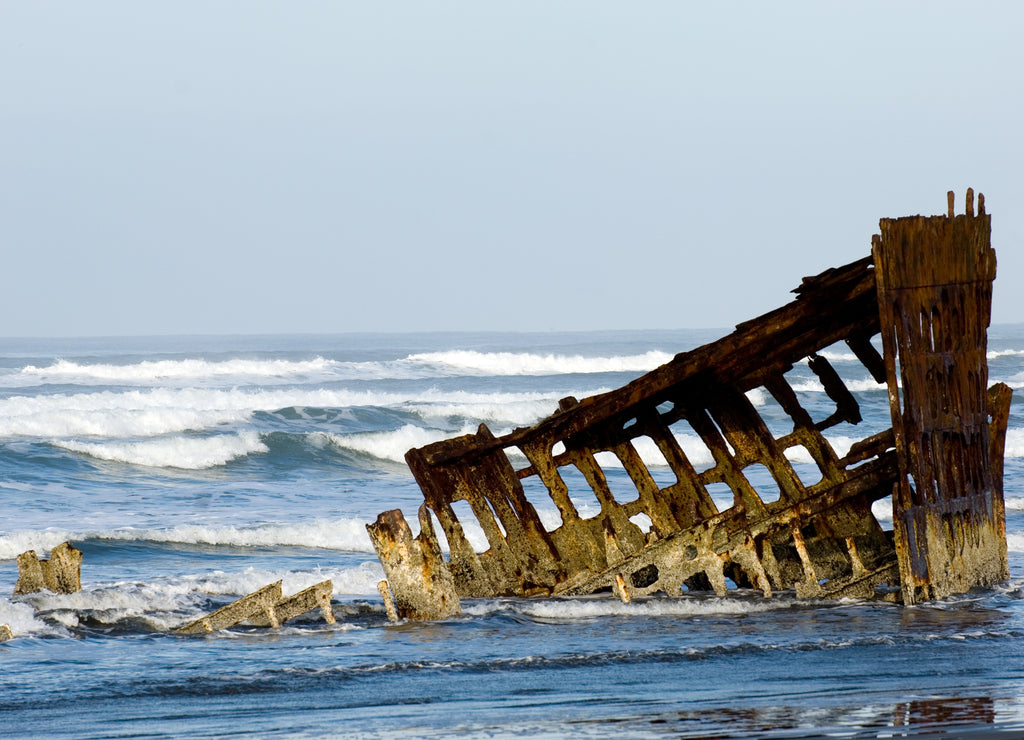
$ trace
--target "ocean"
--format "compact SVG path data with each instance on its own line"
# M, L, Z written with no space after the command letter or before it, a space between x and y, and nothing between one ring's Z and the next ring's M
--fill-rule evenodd
M826 734L847 738L1024 731L1024 325L994 326L989 335L990 382L1003 381L1015 388L1004 462L1011 580L998 586L911 608L881 602L812 600L733 589L725 598L696 593L640 598L626 605L608 593L582 598L466 599L463 616L431 623L389 623L375 585L384 576L364 528L381 511L400 507L412 523L422 496L402 458L408 448L475 430L483 422L497 435L554 413L559 399L611 390L687 350L728 333L702 330L522 334L468 333L0 340L0 624L9 624L15 637L0 645L0 735L6 738L256 737L796 737ZM288 595L327 578L334 582L332 626L315 611L275 629L240 626L200 637L176 636L173 629L277 579ZM42 555L66 540L84 552L81 593L13 596L17 554L32 548ZM885 388L872 381L843 345L826 354L859 399L864 419L858 427L826 433L841 455L855 439L890 426ZM813 373L797 366L790 378L805 407L828 402ZM891 528L891 511L884 500L874 507L884 527ZM575 500L584 517L597 512L597 501ZM684 450L700 459L695 440L682 439ZM484 549L482 532L468 533Z

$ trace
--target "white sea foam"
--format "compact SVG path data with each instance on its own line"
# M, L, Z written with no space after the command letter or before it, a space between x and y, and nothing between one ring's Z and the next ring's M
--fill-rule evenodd
M667 363L674 355L659 351L650 351L639 355L600 357L586 357L579 355L540 354L507 352L483 352L463 350L448 351L416 354L408 356L410 361L449 369L464 374L505 376L516 375L548 375L578 373L585 374L611 372L645 372Z
M19 374L36 382L69 382L76 381L132 383L164 383L168 381L183 380L191 381L207 378L230 378L237 381L316 376L320 376L338 367L338 362L318 357L311 360L297 361L269 359L258 360L234 359L223 361L209 361L197 359L147 361L126 365L106 364L85 364L61 359L45 367L29 366L22 368Z
M403 404L403 408L427 420L452 417L458 417L514 425L530 424L553 413L557 408L557 398L547 393L473 393L461 391L441 392L432 389ZM592 395L603 392L607 389L598 389L585 394Z
M223 465L235 459L256 453L265 453L269 450L261 440L259 434L253 431L234 434L220 434L202 438L196 437L173 436L141 442L121 443L93 443L74 441L56 442L56 446L75 452L86 454L99 459L145 466L199 470Z
M35 610L30 604L13 602L0 597L0 624L7 624L15 637L34 634L62 634L62 631L55 629L35 616Z
M699 471L715 465L715 461L712 453L699 436L682 433L676 433L675 439L692 465ZM636 438L631 442L645 464L651 468L666 468L669 464L652 438L644 436ZM845 456L856 439L845 435L828 435L827 439L839 457ZM794 463L814 464L814 460L804 447L796 446L786 450L787 459ZM622 468L623 464L613 452L599 452L595 456L602 468Z
M256 411L273 411L295 407L335 408L384 407L399 409L427 418L463 415L481 421L518 424L532 423L557 409L557 394L533 393L476 393L428 389L415 394L321 389L235 390L192 389L161 389L38 396L16 396L0 400L0 437L72 438L85 436L122 438L154 436L207 429L224 424L248 421Z
M343 449L358 451L386 460L402 462L407 451L414 447L419 447L456 436L475 433L476 427L467 424L459 431L446 431L421 427L414 425L406 425L397 430L349 434L312 433L309 440L314 444L331 444ZM681 433L675 435L675 439L692 465L700 471L714 465L715 461L711 451L698 436ZM632 444L647 467L654 469L669 468L668 463L655 441L649 437L643 436L632 439ZM827 439L839 457L846 455L856 438L843 435L829 435ZM613 452L596 452L595 458L603 469L620 469L624 467L622 462ZM813 464L813 459L805 448L799 446L787 449L786 456L791 462ZM513 448L506 451L513 464L525 464L525 457ZM495 433L498 437L504 432L499 428Z
M1003 357L1015 357L1024 356L1024 350L998 350L996 351L988 351L986 355L987 359L991 360Z
M448 350L439 352L417 353L400 359L356 362L327 359L320 356L305 360L242 358L219 361L190 358L170 360L148 360L128 364L90 363L59 359L46 366L28 365L13 373L0 377L0 386L15 387L46 383L164 385L225 383L240 384L359 379L399 378L407 379L467 375L516 375L529 376L615 372L646 372L671 360L674 355L659 351L620 356L585 357L581 355L542 354L517 352L484 352L468 350Z
M9 623L15 635L61 633L58 625L68 628L77 628L83 615L93 623L112 625L129 622L135 626L158 632L168 632L208 612L207 598L235 598L252 592L270 583L281 580L283 593L287 596L327 579L332 581L334 595L368 595L376 593L376 585L384 576L380 563L368 561L357 566L341 568L320 567L310 570L293 571L250 568L235 572L214 570L206 573L152 578L145 581L83 582L83 590L72 594L57 594L42 592L21 597L15 602L0 600L0 623Z
M836 363L843 362L857 362L858 360L855 354L848 352L825 350L816 353L817 355L826 359L830 362Z
M413 425L406 425L397 430L384 432L373 432L344 435L318 433L314 439L325 439L338 447L368 454L381 459L404 463L405 452L414 447L419 447L460 434L433 429L427 429ZM462 430L461 434L468 434L477 430L467 427Z
M1006 536L1008 552L1024 552L1024 532L1008 532Z
M878 383L872 377L849 380L844 380L846 387L852 392L886 391L886 385L883 383ZM824 388L819 380L812 378L808 378L792 383L792 387L794 391L808 393L825 393Z
M1020 458L1024 457L1024 429L1018 428L1007 429L1004 454L1004 458Z
M110 392L29 397L18 396L0 400L0 437L67 437L82 436L105 437L131 437L156 435L211 427L248 418L253 407L251 395L235 392L181 391L159 389L150 391Z
M1014 390L1019 390L1024 389L1024 373L1019 373L1007 378L1003 378L992 375L990 375L990 383L1003 382Z
M182 524L165 528L140 528L124 527L111 529L74 531L51 529L40 531L23 530L0 534L0 560L13 560L22 552L33 549L42 557L55 546L65 541L78 542L89 540L101 540L248 547L266 547L285 546L372 553L373 549L365 528L366 522L360 519L342 518L338 519L315 519L307 522L267 524L256 526L242 526L199 524Z
M471 616L482 616L505 609L510 609L535 619L572 621L611 616L677 616L684 617L720 614L733 615L746 614L790 608L793 603L787 599L757 600L730 598L641 598L625 604L615 597L592 597L590 598L527 600L511 602L503 600L485 600L464 605L464 611Z
M41 557L47 557L50 549L64 542L74 539L71 533L67 531L52 528L45 530L24 530L0 534L0 560L13 560L20 554L29 550L33 550Z

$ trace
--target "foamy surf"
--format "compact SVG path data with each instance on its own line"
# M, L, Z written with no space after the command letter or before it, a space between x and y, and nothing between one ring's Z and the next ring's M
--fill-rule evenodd
M241 526L200 524L181 524L165 528L145 528L123 527L110 529L73 531L65 529L57 529L36 531L23 530L0 534L0 560L14 560L20 553L31 549L44 556L55 546L66 541L79 543L91 540L238 547L296 547L362 553L374 553L365 526L366 520L351 518L334 519L315 519L303 522Z
M354 567L320 567L310 570L275 570L248 568L236 572L214 571L205 573L158 577L142 581L85 582L81 591L70 594L55 594L45 591L18 597L17 601L0 600L0 623L9 623L15 635L39 634L61 634L62 629L76 629L84 625L156 632L169 632L208 612L211 598L224 602L243 596L280 579L284 595L294 594L327 579L332 580L334 596L369 596L377 594L376 584L384 577L380 564L373 560Z
M384 378L420 379L434 377L475 376L530 376L621 372L640 373L649 371L671 360L673 354L654 350L639 354L588 357L581 355L543 354L524 352L486 352L456 349L436 352L414 353L402 358L373 361L346 361L318 356L305 360L290 360L267 358L239 358L218 361L199 358L152 360L122 364L81 362L59 358L47 365L28 365L0 377L0 387L23 387L47 383L76 384L168 385L224 383L241 384L295 382L330 382L340 380L370 380Z
M614 596L562 599L525 599L509 600L505 599L467 600L463 610L471 616L482 616L504 611L511 611L537 620L554 621L578 621L612 616L691 617L717 615L741 615L792 608L794 599L777 597L765 599L751 592L745 592L746 598L702 596L692 597L643 597L625 604Z
M22 379L30 379L35 382L73 382L78 381L152 384L173 381L229 378L235 381L304 378L311 376L324 377L340 364L335 361L317 357L310 360L299 361L272 359L255 360L237 359L222 361L210 361L198 359L146 361L132 364L81 363L60 359L48 366L40 367L29 365L21 369L18 374Z
M557 395L549 393L486 393L455 390L447 392L432 388L410 393L315 389L244 390L161 389L46 396L16 396L0 400L0 437L60 438L73 437L141 437L201 430L250 420L254 413L294 408L389 408L403 411L428 419L460 416L497 423L530 423L551 413L557 408ZM600 393L603 388L581 392L587 394Z
M488 426L497 437L553 414L565 395L582 399L608 390L721 333L618 332L598 335L500 336L458 335L86 340L6 341L0 369L0 492L10 513L0 533L0 624L11 624L16 638L0 646L4 711L14 724L100 735L114 718L126 734L145 735L152 712L172 711L181 736L256 731L233 710L259 704L260 716L295 717L295 705L330 707L316 727L354 727L351 734L388 734L379 718L419 730L450 724L448 707L422 703L424 681L489 696L467 733L516 732L500 707L541 697L555 735L574 711L584 734L619 732L592 713L573 685L635 705L636 726L664 734L643 712L643 698L679 697L678 687L697 672L713 681L674 710L669 732L687 725L678 712L706 715L707 695L738 695L714 676L754 675L742 693L753 703L772 703L758 677L781 667L804 683L789 699L843 691L843 676L802 676L801 668L839 655L851 672L867 676L881 658L894 668L871 689L904 703L907 690L961 696L962 677L942 670L951 660L975 676L995 676L1014 655L1024 560L1024 495L1019 488L1020 413L1012 413L1005 475L1012 584L909 610L865 601L813 602L783 591L770 598L735 588L724 598L695 592L635 598L629 605L605 594L579 599L462 599L465 615L438 622L389 625L375 584L384 576L364 527L382 511L400 507L415 534L422 495L403 462L406 450ZM327 625L316 610L275 629L240 625L196 640L173 637L172 630L279 579L288 595L327 578L333 581L336 625ZM12 598L18 554L32 548L42 557L65 540L84 551L81 593ZM842 377L852 380L865 422L824 431L839 456L856 440L890 426L887 396L841 342L824 353ZM805 363L786 374L813 420L827 419L835 407ZM601 505L579 471L570 465L559 470L582 519L600 515ZM772 395L760 387L747 394L777 439L793 429ZM670 429L699 473L715 464L713 457L684 419ZM635 445L659 488L674 484L674 475L651 438L639 437ZM601 454L609 486L617 500L631 501L639 492L614 455ZM522 481L547 530L561 526L561 516L535 475ZM466 501L453 505L475 552L491 547ZM1024 377L1024 353L992 359L990 377ZM787 451L795 472L810 486L821 476L805 448ZM733 506L733 493L722 483L707 484L720 510ZM885 529L891 529L891 503L886 498L872 507ZM761 466L746 469L759 492L772 475ZM346 687L346 707L330 702L341 681ZM529 462L513 448L512 466L522 470ZM418 708L381 714L376 704ZM369 708L363 723L350 710L357 704ZM998 349L1024 347L1013 334ZM651 520L636 513L631 520L645 531ZM518 698L506 690L513 684L528 687ZM52 671L56 664L83 670Z
M868 378L844 379L845 386L852 392L870 392L874 391L887 392L887 386L883 383L879 383L869 376ZM790 383L793 390L802 393L825 393L824 386L815 378L807 378Z
M657 351L651 351L637 355L602 357L585 357L581 355L542 354L507 352L482 352L466 350L453 350L409 355L409 361L460 373L493 376L580 374L588 374L612 372L647 372L673 359L673 354Z
M12 602L0 596L0 624L7 624L15 637L27 635L44 635L59 636L67 634L62 630L37 617L34 607L28 603Z
M74 452L85 454L98 459L144 466L200 470L220 466L241 457L268 452L268 448L261 440L260 435L253 431L234 434L222 434L202 438L178 436L141 442L123 443L94 443L71 441L54 442L55 446Z
M339 448L367 454L382 460L404 463L404 455L410 448L419 447L461 434L475 433L475 428L465 427L457 433L407 424L395 431L359 433L344 435L324 433L318 433L311 439L316 443L327 443Z

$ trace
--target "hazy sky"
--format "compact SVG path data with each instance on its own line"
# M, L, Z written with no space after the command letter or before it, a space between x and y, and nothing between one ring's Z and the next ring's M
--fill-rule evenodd
M994 322L1024 322L1024 3L852 2L372 2L35 2L0 0L0 243L3 249L0 336L726 327L782 304L801 277L866 255L880 217L945 213L945 192L984 191L999 260Z

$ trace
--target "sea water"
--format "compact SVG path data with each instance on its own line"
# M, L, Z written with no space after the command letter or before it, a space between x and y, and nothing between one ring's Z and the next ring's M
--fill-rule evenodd
M422 496L403 460L406 449L474 430L483 422L498 435L550 415L564 396L583 397L611 389L724 332L688 331L519 334L454 334L0 340L0 624L9 624L16 637L0 646L0 736L9 737L125 738L136 737L707 736L893 735L1024 728L1024 325L994 327L990 333L990 378L1015 388L1006 451L1007 530L1011 578L1005 584L913 608L860 600L819 601L733 589L725 599L698 593L640 598L627 605L606 594L574 599L466 599L463 616L432 623L388 623L375 585L384 576L364 528L383 510L401 507L412 523ZM327 578L334 583L332 626L316 611L274 630L241 626L200 637L174 636L173 629L279 578L287 595ZM37 594L12 598L18 553L34 548L41 556L65 540L84 552L80 594ZM827 433L840 455L856 439L890 426L886 393L841 345L825 353L858 397L864 418L860 426ZM829 403L814 375L799 365L788 377L812 414ZM706 454L696 437L679 440L698 466ZM884 527L891 528L891 510L884 500L874 507ZM585 517L597 513L597 503L582 497L574 502ZM770 396L754 393L751 399L772 419ZM541 517L555 527L557 511L541 506ZM478 527L468 532L478 549L487 547ZM627 479L623 470L610 468L613 488Z

